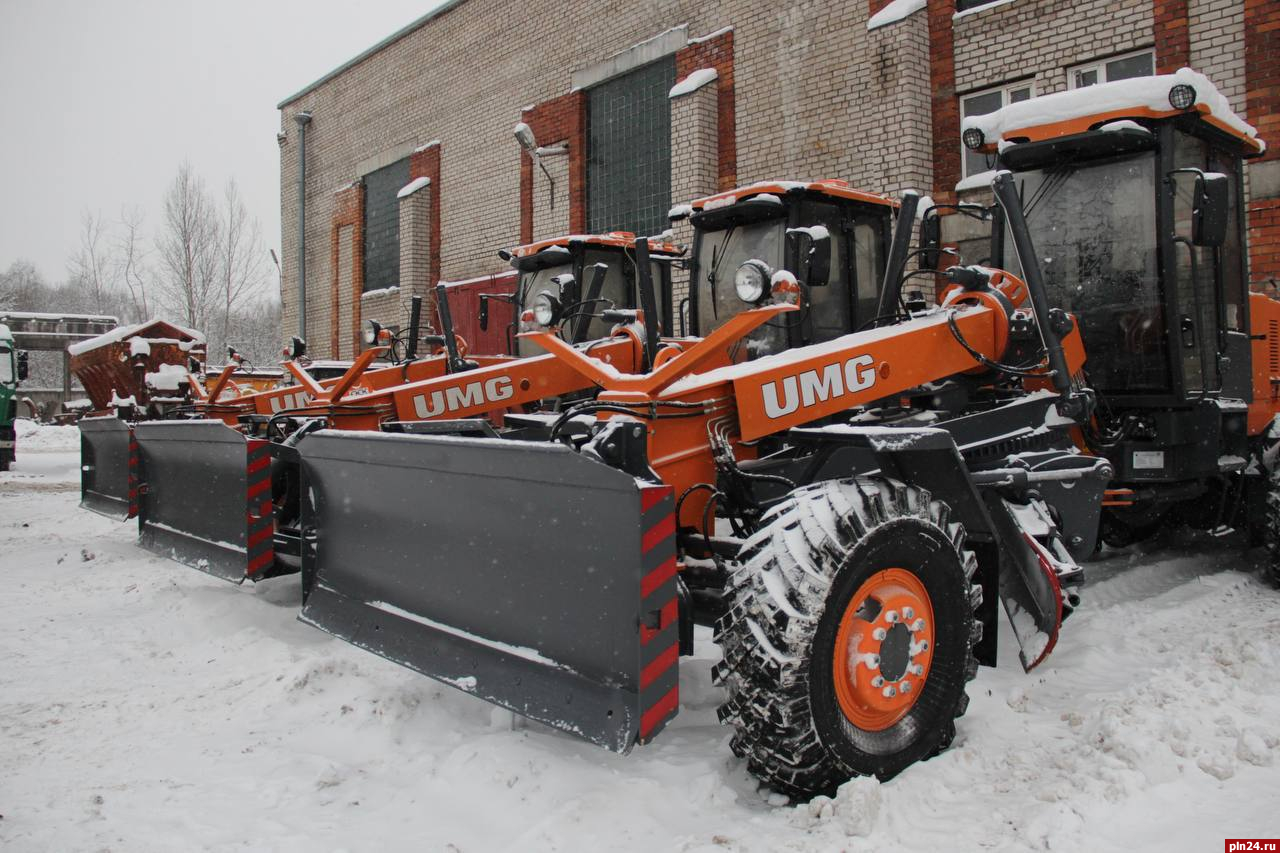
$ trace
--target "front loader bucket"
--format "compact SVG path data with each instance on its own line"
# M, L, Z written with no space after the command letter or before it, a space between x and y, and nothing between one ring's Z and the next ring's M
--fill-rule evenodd
M135 429L144 477L139 516L140 544L149 550L235 583L264 574L273 564L273 518L271 496L270 442L249 438L216 420L140 422Z
M299 443L303 481L303 620L349 642L484 699L621 753L653 737L678 710L678 630L673 501L670 487L644 485L627 474L554 443L322 430Z
M81 437L81 467L82 495L81 506L102 515L120 520L136 517L138 510L137 470L138 463L137 448L132 429L129 424L114 416L82 418L79 422Z

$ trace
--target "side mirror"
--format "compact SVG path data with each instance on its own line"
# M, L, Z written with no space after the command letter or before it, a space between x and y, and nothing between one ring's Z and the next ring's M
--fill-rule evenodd
M17 378L19 382L24 381L29 377L29 355L27 351L22 350L17 352L16 356L17 362Z
M831 261L831 234L825 226L811 226L811 227L788 229L788 237L795 242L795 250L798 263L797 278L810 287L820 287L829 285Z
M941 233L941 222L936 212L931 215L926 215L920 222L920 267L930 269L937 269L939 262L939 252Z
M1227 176L1220 173L1207 173L1197 177L1195 187L1192 217L1192 243L1197 246L1220 247L1225 242L1229 217L1228 213L1229 183Z
M305 356L307 348L306 341L294 335L291 340L290 355L291 360L296 360Z
M577 305L580 301L577 282L574 275L566 273L553 277L552 282L557 287L560 304L566 308L571 308Z
M479 297L479 329L487 332L489 324L489 296L482 293Z

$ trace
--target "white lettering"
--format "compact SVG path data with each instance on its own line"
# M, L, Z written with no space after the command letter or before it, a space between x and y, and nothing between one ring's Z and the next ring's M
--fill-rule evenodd
M513 390L511 377L500 376L489 379L485 382L484 389L485 397L491 402L496 402L508 399L515 395Z
M480 382L473 382L461 387L456 386L446 389L447 407L451 410L479 405L484 402L483 389Z
M431 393L430 403L429 407L425 395L419 395L414 398L415 413L419 419L430 419L441 415L445 409L442 391L437 390Z
M418 395L413 398L414 411L417 417L424 420L438 417L448 411L478 407L486 403L495 403L512 398L515 393L511 377L506 376L497 376L484 381L471 382L463 386L456 386L430 392L430 396Z
M776 419L795 413L801 406L809 408L821 403L871 388L877 382L877 372L873 366L874 358L866 354L852 357L842 364L835 363L780 379L783 401L779 402L778 381L766 382L761 388L764 408L767 418Z

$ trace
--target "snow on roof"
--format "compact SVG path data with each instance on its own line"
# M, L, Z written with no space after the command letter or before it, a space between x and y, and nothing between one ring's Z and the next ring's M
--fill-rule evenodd
M106 345L124 340L149 329L157 324L164 324L171 328L188 337L194 342L203 343L205 339L202 333L157 319L153 319L144 323L122 326L116 328L96 337L69 345L67 351L72 355L79 355Z
M118 323L118 317L111 315L62 313L7 311L1 311L0 316L9 319L25 319L58 321L56 320L92 321Z
M872 30L899 21L924 8L927 4L927 0L892 0L887 5L869 19L867 23L867 29Z
M0 338L12 339L12 335L8 326L0 323Z
M429 177L424 176L415 179L400 189L397 194L397 199L403 199L413 194L419 190L430 185L431 181Z
M671 88L668 94L668 98L676 98L693 92L714 81L719 77L716 68L702 68L692 72Z
M1195 89L1195 109L1208 120L1260 151L1265 150L1265 144L1257 138L1257 130L1234 113L1228 101L1207 77L1188 68L1182 68L1173 74L1139 77L1054 93L1011 104L992 113L967 117L962 121L962 130L976 128L982 131L987 148L1003 140L1028 136L1033 129L1062 124L1060 131L1036 136L1053 136L1084 131L1097 122L1127 118L1163 118L1184 112L1171 107L1169 92L1175 85L1186 84Z

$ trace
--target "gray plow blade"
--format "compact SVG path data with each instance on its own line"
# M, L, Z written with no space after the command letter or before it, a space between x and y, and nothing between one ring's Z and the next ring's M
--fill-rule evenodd
M140 544L148 550L225 579L240 582L271 566L273 521L271 503L269 442L247 438L216 419L191 421L160 421L137 424L136 431L144 479L139 516Z
M670 487L648 486L619 471L555 444L484 439L322 431L300 442L304 527L302 620L354 644L479 697L621 753L653 737L677 711L678 638L673 501Z
M137 449L130 425L115 416L82 418L79 423L81 437L81 453L82 507L105 516L121 520L134 517L137 513Z

